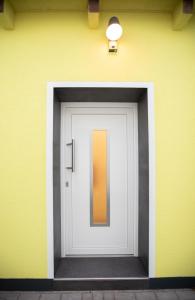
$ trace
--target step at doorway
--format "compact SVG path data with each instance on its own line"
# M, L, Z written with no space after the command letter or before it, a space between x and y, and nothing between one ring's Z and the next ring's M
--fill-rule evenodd
M97 279L106 278L104 279L113 278L143 278L147 277L147 273L144 269L143 265L138 257L67 257L61 259L58 266L55 276L55 278L72 279Z

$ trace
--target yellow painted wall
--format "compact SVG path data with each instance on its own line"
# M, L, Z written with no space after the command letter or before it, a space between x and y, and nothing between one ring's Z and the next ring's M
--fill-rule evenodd
M83 13L17 13L15 30L11 31L0 30L0 197L0 278L47 278L47 243L46 210L46 89L47 81L153 81L155 88L156 161L157 181L157 210L156 219L157 223L156 246L156 276L195 276L195 19L193 19L187 28L180 32L172 31L170 14L117 14L124 29L124 35L120 42L118 56L109 55L107 51L107 42L105 38L105 30L108 19L112 14L101 14L101 22L99 30L89 30L87 26L87 15Z

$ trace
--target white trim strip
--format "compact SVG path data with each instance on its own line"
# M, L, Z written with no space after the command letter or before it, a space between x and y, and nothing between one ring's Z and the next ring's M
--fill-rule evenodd
M155 130L154 107L154 88L152 82L148 87L148 132L149 154L149 276L150 278L155 277L156 255L156 196L155 192L156 188L156 180L155 153Z
M47 208L47 225L48 247L48 278L54 278L54 259L53 236L53 104L54 88L57 87L103 87L112 88L110 87L119 88L147 88L148 92L148 117L149 151L149 277L155 277L156 259L156 219L155 190L155 172L156 168L155 163L155 133L154 110L154 100L153 83L143 82L49 82L47 92L47 115L46 150L46 186Z
M97 87L118 88L116 87L123 88L146 88L148 89L151 85L153 83L147 82L71 82L65 81L67 82L48 82L48 86L52 88L61 87L70 87L68 88L79 87L83 88L86 87Z
M54 278L54 258L53 237L53 87L49 85L48 84L48 89L47 91L48 95L47 100L46 127L46 194L47 202L46 200L47 208L47 229L48 245L48 249L47 253L48 257L48 278Z
M137 103L135 102L129 103L131 102L114 102L116 103L108 102L63 102L63 106L67 108L93 108L91 109L98 108L133 108L137 108Z

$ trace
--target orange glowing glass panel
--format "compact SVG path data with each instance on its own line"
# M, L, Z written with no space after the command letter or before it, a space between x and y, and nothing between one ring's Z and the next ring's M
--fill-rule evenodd
M104 225L108 224L108 213L107 208L108 210L107 200L108 202L107 195L107 130L94 130L92 133L92 175L93 173L92 188L92 225Z

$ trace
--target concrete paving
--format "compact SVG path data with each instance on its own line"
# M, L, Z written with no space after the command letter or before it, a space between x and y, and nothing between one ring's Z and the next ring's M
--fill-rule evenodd
M195 300L195 291L188 289L183 289L181 290L150 290L128 291L93 291L71 292L56 291L54 292L19 292L21 291L13 292L0 292L0 300Z

